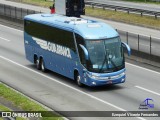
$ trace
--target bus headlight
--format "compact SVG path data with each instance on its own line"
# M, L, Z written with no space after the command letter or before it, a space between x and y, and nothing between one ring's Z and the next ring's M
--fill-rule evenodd
M125 75L125 72L121 72L123 73L113 76L109 77L112 79L116 79L121 77Z
M91 74L87 73L87 76L93 79L100 80L112 80L120 78L125 75L125 72L122 72L122 73L114 76L102 77Z
M96 76L92 74L87 73L88 77L89 77L93 79L100 79L100 77L98 76Z

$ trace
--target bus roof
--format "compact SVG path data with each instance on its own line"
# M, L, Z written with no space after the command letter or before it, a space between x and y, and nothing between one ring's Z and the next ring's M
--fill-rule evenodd
M99 39L110 38L118 36L118 34L115 29L114 29L110 26L104 23L96 21L81 18L73 17L69 17L56 14L31 14L33 15L28 15L23 19L28 20L29 20L44 24L46 24L50 26L54 26L59 28L67 30L72 31L81 35L83 38L88 39Z

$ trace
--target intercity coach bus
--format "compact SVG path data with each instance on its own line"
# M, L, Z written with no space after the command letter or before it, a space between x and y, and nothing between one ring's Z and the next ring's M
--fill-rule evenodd
M49 70L53 71L57 73L72 79L76 81L79 86L85 85L90 86L100 86L110 84L116 84L125 82L125 68L124 47L128 52L129 56L131 51L129 46L125 43L121 42L120 37L116 30L111 27L105 23L81 18L71 17L64 16L56 14L34 14L25 16L24 21L24 35L25 55L28 60L36 65L37 69L41 69L42 71Z

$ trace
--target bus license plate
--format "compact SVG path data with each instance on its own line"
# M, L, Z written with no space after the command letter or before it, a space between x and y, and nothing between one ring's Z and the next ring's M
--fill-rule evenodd
M111 84L112 84L112 80L110 80L106 83Z

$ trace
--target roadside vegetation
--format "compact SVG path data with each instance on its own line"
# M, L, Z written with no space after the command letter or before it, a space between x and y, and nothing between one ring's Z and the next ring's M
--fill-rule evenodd
M20 2L30 4L39 6L48 7L48 9L50 5L51 7L53 3L53 0L9 0L11 1Z
M48 111L48 110L39 104L30 99L23 95L15 91L1 83L0 84L0 96L4 98L7 101L11 102L13 105L14 106L23 111L35 111L33 112L38 111L36 112L41 111ZM62 120L64 119L60 116L56 114L52 114L46 113L47 114L50 116L54 116L52 117L45 117L38 119L41 120ZM9 108L7 107L9 106L3 106L1 103L0 105L0 111L13 111ZM24 118L18 118L15 120L27 120Z
M124 1L135 2L148 3L155 4L159 4L160 6L160 1L156 0L122 0Z
M128 14L127 12L122 12L110 10L104 10L101 8L94 8L94 9L90 7L86 7L86 15L100 18L105 19L116 21L125 22L123 23L138 25L152 28L159 29L160 29L160 18L156 19L154 17L150 16L142 16L139 14L131 14L133 13Z

